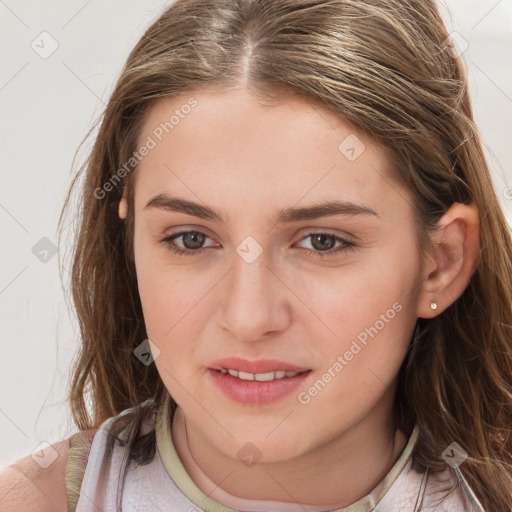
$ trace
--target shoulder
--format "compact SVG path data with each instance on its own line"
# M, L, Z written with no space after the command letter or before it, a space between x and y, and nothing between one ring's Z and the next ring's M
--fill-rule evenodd
M151 401L147 400L141 404L127 409L117 415L107 419L99 428L81 431L53 444L47 446L43 451L34 453L23 458L0 470L0 507L2 512L26 512L36 510L40 512L68 512L68 489L72 494L79 489L92 443L96 433L105 429L104 437L108 438L106 429L116 420L120 420L123 416L127 415L121 423L117 433L124 433L133 424L133 416L127 413L151 409L142 406L149 406ZM147 429L151 430L153 422L150 418L148 423L143 425L143 432Z
M36 510L43 511L67 511L67 498L65 478L65 472L69 453L70 445L69 438L48 446L43 450L27 456L15 462L6 468L0 470L0 500L2 504L2 511L6 512L15 511L19 512Z
M0 470L0 498L2 512L20 512L37 510L41 512L66 512L68 508L68 503L66 483L66 470L74 436L54 443L39 451L25 457ZM92 433L86 433L88 439Z

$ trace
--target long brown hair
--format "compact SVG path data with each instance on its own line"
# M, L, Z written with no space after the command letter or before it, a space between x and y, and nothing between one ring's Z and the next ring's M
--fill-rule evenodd
M134 160L138 135L148 107L159 99L203 88L229 88L242 84L261 97L278 99L281 93L292 93L323 106L390 149L397 178L406 185L413 198L420 245L427 252L430 231L453 203L475 204L480 214L480 250L478 266L462 296L434 319L418 319L416 332L400 371L394 414L405 433L416 423L420 432L413 460L434 471L446 468L440 453L455 440L470 454L460 469L486 509L503 512L512 510L512 246L511 233L496 196L473 117L464 69L447 44L448 35L434 0L177 0L152 24L130 54L104 112L91 153L81 169L65 202L71 204L71 193L83 175L79 209L80 213L71 280L73 299L77 311L82 343L74 369L69 398L74 421L81 430L99 426L104 420L150 398L158 408L166 392L154 364L144 366L133 352L146 336L132 253ZM122 222L117 213L124 186L128 192L128 218ZM85 401L86 391L92 394L94 408L90 418Z

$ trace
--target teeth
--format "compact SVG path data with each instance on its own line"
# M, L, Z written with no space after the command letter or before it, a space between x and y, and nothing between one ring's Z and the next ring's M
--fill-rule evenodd
M254 376L255 380L264 382L265 381L270 381L276 379L276 372L267 372L269 373L259 374L255 374Z
M254 381L254 380L262 382L291 377L298 375L301 372L290 372L280 371L264 373L253 373L245 372L229 369L221 368L220 372L224 374L228 374L239 379L249 381Z

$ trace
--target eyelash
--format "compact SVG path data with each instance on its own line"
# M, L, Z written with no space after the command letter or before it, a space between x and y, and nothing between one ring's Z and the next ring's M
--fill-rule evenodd
M301 239L301 241L309 237L317 235L325 235L333 238L343 244L340 247L326 251L320 251L308 249L301 249L307 254L316 258L332 257L345 252L357 250L357 245L342 238L329 233L317 232L312 232ZM192 256L197 255L207 249L207 247L194 250L180 248L173 244L173 240L186 234L193 233L207 236L206 234L195 230L188 231L183 231L166 237L159 241L165 246L165 247L180 256Z

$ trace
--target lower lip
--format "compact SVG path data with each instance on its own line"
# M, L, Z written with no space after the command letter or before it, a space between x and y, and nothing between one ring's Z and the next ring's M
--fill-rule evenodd
M304 372L292 377L263 382L259 381L246 381L218 371L210 369L209 372L216 386L229 398L239 403L260 405L272 403L291 393L295 390L300 387L311 372Z

